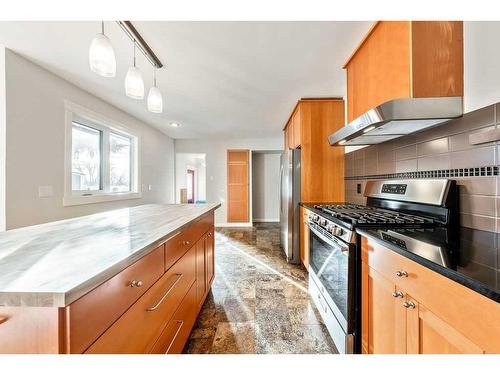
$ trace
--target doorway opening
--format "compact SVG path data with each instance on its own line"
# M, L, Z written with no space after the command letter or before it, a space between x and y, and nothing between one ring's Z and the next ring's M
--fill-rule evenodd
M206 154L202 153L176 153L175 189L176 203L187 203L191 204L196 203L206 203Z
M264 151L252 151L252 222L279 222L280 216L280 160L281 150L268 150Z

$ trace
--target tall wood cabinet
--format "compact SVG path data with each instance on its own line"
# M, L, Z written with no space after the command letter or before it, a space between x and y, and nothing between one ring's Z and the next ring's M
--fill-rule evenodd
M302 99L298 101L284 128L284 140L285 148L301 148L301 202L342 202L344 198L344 147L331 147L328 142L327 137L332 133L344 126L344 101L340 98L331 98L327 99ZM301 260L307 269L309 256L307 237L308 229L302 219L300 228ZM304 209L300 215L304 216Z
M437 273L378 244L373 240L363 237L362 242L362 352L372 354L421 354L466 353L470 354L493 353L500 353L500 304L493 301Z
M387 101L400 98L421 97L463 96L463 22L459 21L380 21L375 24L343 67L347 70L347 121L350 122L370 109Z

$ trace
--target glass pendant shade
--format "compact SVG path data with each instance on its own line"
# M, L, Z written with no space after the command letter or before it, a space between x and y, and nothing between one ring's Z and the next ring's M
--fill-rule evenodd
M154 86L150 88L147 101L147 106L149 111L155 113L162 113L163 109L163 102L162 95L160 91L157 87Z
M144 82L140 71L137 67L133 66L129 68L126 76L125 83L126 95L134 99L144 99Z
M114 51L110 41L103 33L98 33L94 38L91 44L89 51L89 61L90 69L97 74L104 77L114 77L116 74L116 60Z

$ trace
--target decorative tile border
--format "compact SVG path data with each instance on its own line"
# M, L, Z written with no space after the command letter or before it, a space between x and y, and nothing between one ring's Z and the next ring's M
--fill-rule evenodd
M485 167L451 169L425 171L407 172L375 175L355 176L345 177L344 180L383 179L412 179L435 178L469 177L494 176L500 175L500 166L485 166Z

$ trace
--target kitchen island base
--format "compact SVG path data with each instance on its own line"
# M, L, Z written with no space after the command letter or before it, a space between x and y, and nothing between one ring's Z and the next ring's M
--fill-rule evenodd
M155 243L155 248L129 266L66 306L0 306L0 353L36 353L69 354L92 353L112 354L181 353L210 289L214 276L214 212L210 210L165 238L163 242Z

